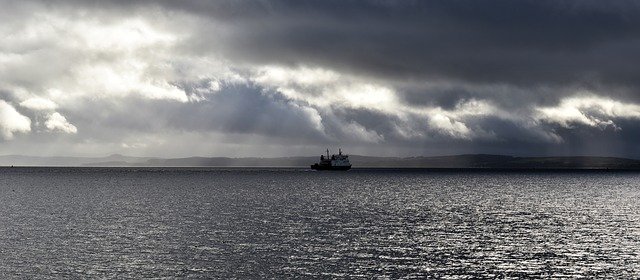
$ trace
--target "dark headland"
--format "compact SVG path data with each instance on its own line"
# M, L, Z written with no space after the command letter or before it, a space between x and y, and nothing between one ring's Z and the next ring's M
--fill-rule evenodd
M354 168L453 168L476 169L598 169L621 170L640 170L640 160L614 157L577 156L567 157L523 157L499 155L478 154L426 157L422 156L414 157L380 157L349 155ZM305 168L319 159L314 156L265 158L251 157L242 158L216 157L157 158L145 157L133 157L118 155L113 155L106 157L39 157L8 155L0 157L0 166L78 166L113 167L124 166L140 167L144 166L157 167L300 167Z

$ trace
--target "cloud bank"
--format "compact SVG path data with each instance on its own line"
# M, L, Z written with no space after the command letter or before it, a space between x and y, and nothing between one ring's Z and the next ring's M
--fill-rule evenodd
M256 156L306 155L339 145L351 153L378 155L431 155L472 153L495 153L521 155L603 155L639 157L640 113L639 72L635 70L640 44L640 5L633 1L602 3L598 1L137 1L22 1L2 0L0 31L0 135L3 154L28 153L43 155L101 155L111 153L166 157L199 155Z

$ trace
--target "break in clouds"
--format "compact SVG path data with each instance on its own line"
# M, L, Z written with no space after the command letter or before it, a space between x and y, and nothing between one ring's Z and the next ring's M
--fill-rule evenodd
M640 157L640 70L640 5L634 1L250 1L0 1L0 132L1 154L56 155L101 155L112 153L168 157L198 155L249 156L309 155L322 152L325 147L344 147L350 153L377 155L430 155L472 153L493 153L523 155L604 155Z

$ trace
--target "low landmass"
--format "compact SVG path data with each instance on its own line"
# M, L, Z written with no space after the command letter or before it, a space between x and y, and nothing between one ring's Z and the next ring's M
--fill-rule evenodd
M465 168L488 169L609 169L640 170L640 160L614 157L579 156L563 157L523 157L499 155L477 154L469 155L440 156L430 157L378 157L354 155L349 155L354 168ZM318 160L317 156L264 158L254 157L239 158L223 157L197 157L175 158L134 157L119 155L113 155L106 157L41 157L10 155L0 156L0 165L5 166L82 166L105 167L141 167L145 166L154 167L299 167L306 168Z

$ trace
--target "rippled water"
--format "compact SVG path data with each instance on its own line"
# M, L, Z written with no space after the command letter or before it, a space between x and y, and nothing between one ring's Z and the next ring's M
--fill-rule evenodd
M450 172L422 170L354 170L347 172L311 172L302 170L91 168L0 168L0 277L5 278L128 278L156 277L203 278L319 278L325 277L452 278L490 278L555 277L631 278L640 276L640 174L605 172L556 173L510 172Z

